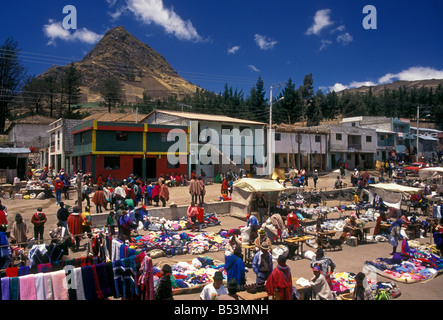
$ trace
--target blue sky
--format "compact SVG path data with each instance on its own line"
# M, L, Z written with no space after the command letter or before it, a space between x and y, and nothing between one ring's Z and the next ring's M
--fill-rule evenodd
M244 92L246 97L261 75L269 98L270 86L282 84L290 78L299 86L306 74L312 73L316 90L342 89L367 84L377 84L401 80L415 80L433 78L443 79L443 0L407 1L362 1L358 0L324 1L299 1L229 0L225 1L197 0L192 1L162 0L60 0L56 1L42 0L37 1L17 0L13 2L3 2L0 14L0 43L10 36L17 40L22 51L21 57L30 74L38 75L54 64L62 65L82 59L94 46L107 31L122 24L129 32L164 56L172 66L182 77L203 88L217 93L222 92L225 83ZM63 30L62 22L68 14L62 13L65 5L73 5L77 12L77 30ZM376 22L377 29L365 29L362 22L368 14L376 14L376 20L371 20L372 26ZM363 14L363 7L371 4L375 10Z

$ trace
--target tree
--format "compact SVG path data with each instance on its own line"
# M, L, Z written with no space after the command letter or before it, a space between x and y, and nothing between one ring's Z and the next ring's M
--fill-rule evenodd
M108 112L111 112L111 108L113 108L118 104L120 104L123 100L124 95L122 89L120 81L116 78L111 76L104 81L101 88L100 93L106 104L108 108Z
M277 98L279 100L279 103L275 105L275 122L280 123L285 123L290 121L292 123L299 121L301 117L301 102L300 97L298 92L295 88L295 84L290 77L287 82L285 87ZM284 100L280 100L283 96Z
M81 73L75 66L72 62L65 70L62 80L62 105L65 104L67 105L67 118L71 117L71 111L72 105L77 104L80 100Z
M19 61L19 54L18 43L11 38L8 38L0 47L0 133L4 133L6 119L9 115L9 108L12 101L15 98L22 86L26 73L25 69Z
M254 120L267 123L268 117L268 107L267 100L265 97L264 83L260 75L259 78L255 86L251 89L249 97L246 100L247 110L250 115L250 119L254 119Z
M21 96L24 101L24 104L29 106L31 114L41 114L42 112L44 100L46 96L45 87L46 84L43 79L38 79L33 75L31 76L27 76L24 83Z
M304 76L303 84L299 89L302 105L302 117L307 117L307 110L308 106L312 106L314 101L314 91L312 73Z

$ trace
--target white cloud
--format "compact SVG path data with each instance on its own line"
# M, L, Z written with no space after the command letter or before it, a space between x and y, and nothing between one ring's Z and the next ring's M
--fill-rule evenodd
M173 8L165 8L162 0L127 0L127 9L134 14L136 18L146 24L154 24L163 27L167 33L175 36L181 40L186 40L198 42L203 40L190 20L184 20L175 12Z
M330 45L332 44L332 41L324 39L321 40L321 45L319 50L321 51L325 49Z
M255 34L254 39L257 45L259 46L261 50L268 50L273 48L278 42L272 39L265 36L259 34Z
M49 38L48 45L54 45L57 39L70 42L77 41L89 44L94 44L98 42L103 36L103 34L98 34L85 28L77 29L71 32L63 27L61 22L57 22L53 20L49 20L48 24L44 25L43 29L45 36Z
M321 9L323 10L319 10L315 13L314 20L314 24L307 30L306 34L309 35L316 34L314 35L319 35L322 30L332 25L333 23L330 18L331 10L329 9Z
M240 49L240 46L233 46L233 47L228 49L228 54L233 54L237 53Z
M338 92L347 89L354 88L358 88L362 86L374 86L392 82L397 80L410 81L414 81L432 79L443 79L443 70L439 70L429 67L421 67L417 66L415 67L411 67L396 74L388 73L378 79L378 82L368 81L354 81L347 85L341 83L337 83L332 86L328 87L329 90Z
M349 43L353 41L353 37L347 32L343 34L340 34L337 38L337 42L340 43L345 46L349 44Z
M253 65L249 65L248 68L253 71L256 72L260 72L260 70L256 67Z
M380 84L391 82L397 80L413 81L414 80L438 79L443 79L443 70L437 70L433 68L429 67L423 67L418 66L414 67L411 67L396 74L389 73L378 79Z
M335 85L334 83L334 86L329 87L329 90L332 91L339 92L349 88L349 87L340 83L336 83Z

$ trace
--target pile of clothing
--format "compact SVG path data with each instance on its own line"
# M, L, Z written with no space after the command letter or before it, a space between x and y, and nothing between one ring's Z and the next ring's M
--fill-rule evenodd
M379 258L365 262L366 268L370 269L379 274L388 278L407 283L413 283L430 280L443 270L443 260L431 253L410 248L406 239L404 239L402 245L402 253L396 253L390 258Z
M368 276L367 275L366 280L368 285L370 286L376 300L389 300L392 298L397 298L401 294L400 290L397 285L393 282L378 282ZM356 274L348 272L340 272L331 274L331 281L335 295L339 296L346 293L352 293L356 285L355 278Z
M178 220L167 220L163 218L151 217L150 220L150 224L148 228L149 231L158 231L162 230L175 231L180 231L188 229L192 229L189 223L187 217L183 217ZM215 212L213 213L205 213L202 228L206 228L219 225L222 223L218 218Z
M153 258L164 256L172 256L184 254L202 254L206 252L217 252L224 249L229 240L226 237L226 231L222 235L219 233L202 233L197 235L189 234L184 232L180 233L167 231L163 232L156 232L150 231L146 235L136 237L134 243L129 244L129 247L145 251L150 253ZM159 251L163 251L162 255Z
M199 257L194 259L193 259L191 263L185 262L179 262L171 266L172 270L171 280L173 288L173 290L177 290L189 288L205 285L213 281L213 277L216 271L222 271L225 281L227 277L226 272L224 269L224 264L216 264L213 259L206 257ZM156 286L161 276L160 272L161 268L153 266L154 286Z

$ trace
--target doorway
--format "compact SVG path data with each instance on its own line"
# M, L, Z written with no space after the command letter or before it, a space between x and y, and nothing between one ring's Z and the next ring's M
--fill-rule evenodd
M157 172L156 163L157 159L154 157L150 157L152 158L146 158L146 178L149 179L153 179L157 178Z
M141 158L133 158L133 174L138 177L141 178L143 174L142 161L144 160Z

